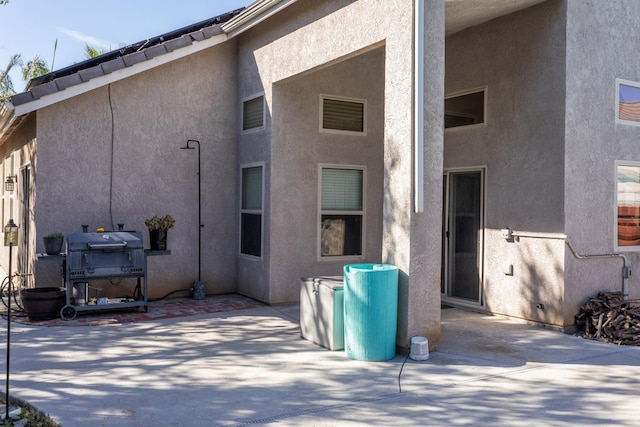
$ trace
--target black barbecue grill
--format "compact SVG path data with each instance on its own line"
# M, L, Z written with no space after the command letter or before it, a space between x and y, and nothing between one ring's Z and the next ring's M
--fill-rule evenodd
M74 318L79 311L101 310L116 308L141 307L147 311L148 307L147 292L146 259L142 234L135 231L112 231L110 232L88 232L68 234L66 238L65 284L66 290L66 304L61 311L61 318L68 320ZM134 298L119 298L111 300L107 298L99 298L95 304L79 304L73 300L74 282L85 282L89 280L121 278L127 277L137 278L137 285Z

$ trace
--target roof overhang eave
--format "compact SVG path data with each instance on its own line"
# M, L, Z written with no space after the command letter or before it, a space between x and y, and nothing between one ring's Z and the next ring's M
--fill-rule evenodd
M16 117L15 112L13 106L11 102L7 102L0 105L0 146L5 141L13 130L13 126L16 121Z
M227 41L229 37L224 33L222 33L201 41L195 41L188 46L173 51L112 72L92 79L79 85L71 86L65 89L13 107L15 116L21 116L40 109L71 98L78 95L143 72L161 65L168 63Z
M237 16L225 23L221 25L222 30L229 35L230 39L246 31L256 25L272 16L298 0L259 0L250 5Z

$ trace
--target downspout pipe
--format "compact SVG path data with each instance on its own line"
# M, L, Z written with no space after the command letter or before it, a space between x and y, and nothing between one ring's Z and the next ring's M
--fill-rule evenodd
M605 254L593 254L585 255L577 253L569 241L570 240L565 240L566 245L567 245L576 259L586 260L591 259L616 258L621 258L623 262L622 275L622 289L623 299L628 299L627 290L627 280L631 275L631 269L627 258L625 255L617 253Z
M419 213L424 211L424 42L425 36L424 19L425 7L424 0L415 0L414 15L414 95L413 103L414 107L414 183L414 212Z

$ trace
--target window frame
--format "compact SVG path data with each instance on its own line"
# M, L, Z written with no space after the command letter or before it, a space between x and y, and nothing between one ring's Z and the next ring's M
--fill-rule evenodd
M475 129L487 127L488 121L488 86L477 87L465 90L445 94L444 99L444 107L443 126L444 132L454 132L454 131ZM444 124L447 113L446 106L446 100L472 94L478 93L483 92L483 122L446 128Z
M640 120L638 121L622 119L620 117L620 86L622 85L636 88L640 90L640 82L631 81L617 78L615 82L616 82L615 91L615 123L618 124L628 125L638 127L640 127Z
M260 92L246 97L241 99L240 114L241 119L240 122L240 129L242 134L246 134L259 132L265 130L266 114L266 108L264 92ZM245 119L245 105L249 102L257 99L262 97L262 122L260 126L253 127L245 129L244 127Z
M634 245L619 245L618 240L619 233L618 230L618 213L619 215L618 206L618 198L619 194L618 187L618 170L620 166L626 166L637 167L640 174L640 161L626 161L616 160L614 168L614 178L615 188L614 193L613 220L614 230L613 235L614 247L616 251L623 252L631 252L629 251L638 252L640 249L640 244Z
M367 132L368 122L367 117L368 113L367 100L365 99L356 98L324 94L319 94L319 132L321 133L345 135L358 136L367 136ZM324 99L362 104L363 108L363 121L362 125L363 129L362 131L354 131L337 129L325 128L323 127L324 109Z
M240 165L240 198L239 205L240 209L239 222L239 255L243 258L254 259L259 260L263 258L264 250L264 225L265 175L265 162L254 162ZM247 169L257 168L261 168L261 209L247 209L243 208L244 188L244 170ZM260 254L259 256L242 252L243 232L242 222L244 214L255 215L260 215Z
M366 166L362 165L326 164L318 164L318 189L316 229L317 231L316 245L317 249L317 261L322 262L329 262L336 261L340 262L349 261L357 261L365 259L366 253L366 206L367 170ZM324 169L338 169L357 170L362 171L362 210L356 211L322 210L322 174ZM361 218L361 255L322 256L322 219L323 215L351 215L355 216L359 215Z

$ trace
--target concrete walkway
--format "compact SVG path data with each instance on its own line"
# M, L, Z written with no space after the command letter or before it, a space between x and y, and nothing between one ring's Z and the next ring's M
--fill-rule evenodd
M154 320L139 323L72 327L43 327L12 323L11 394L33 404L56 419L63 427L88 426L233 426L256 425L301 426L606 426L640 426L640 349L595 342L501 318L453 309L442 310L443 341L427 361L417 362L400 355L386 362L366 362L347 359L343 351L332 352L300 338L298 305L279 307L264 307L179 318ZM2 356L2 372L6 372Z

